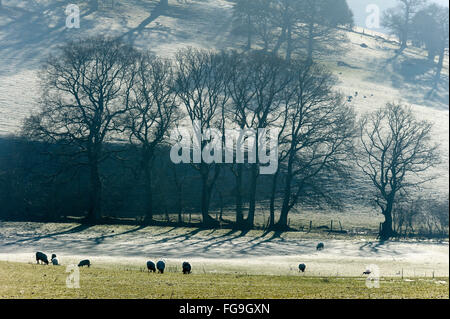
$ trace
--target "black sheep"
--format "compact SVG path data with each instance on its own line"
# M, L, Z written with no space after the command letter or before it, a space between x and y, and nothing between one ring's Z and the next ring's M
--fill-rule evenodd
M86 259L87 260L83 260L79 262L78 267L81 267L86 266L90 267L90 260Z
M304 263L300 263L298 267L301 272L304 272L306 268L306 265Z
M183 262L182 267L183 274L190 274L191 272L191 265L187 262Z
M164 261L161 260L157 262L156 267L158 269L159 273L163 274L164 273L165 265Z
M316 247L316 250L320 250L324 249L324 245L321 241Z
M41 261L47 265L49 264L49 262L46 254L45 254L41 252L36 252L36 260L39 265L40 261Z
M147 268L150 273L150 271L152 272L156 272L156 268L154 262L150 261L147 261Z

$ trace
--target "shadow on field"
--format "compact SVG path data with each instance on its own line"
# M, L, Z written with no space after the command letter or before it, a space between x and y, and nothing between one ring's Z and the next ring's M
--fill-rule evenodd
M81 224L79 225L74 227L68 230L57 232L52 233L44 235L35 236L30 238L27 238L3 244L3 246L9 246L26 243L30 243L39 241L43 239L47 239L62 235L66 235L78 233L82 232L92 226L90 225L85 224Z
M380 252L379 251L379 248L383 246L385 243L385 241L378 241L380 242L376 242L375 244L371 242L368 242L364 244L359 247L359 250L362 251L366 250L367 247L371 252L376 253Z
M106 239L124 235L128 234L133 233L142 229L146 227L143 225L142 225L126 231L123 231L125 232L109 235L104 235L97 237L93 239L96 245L98 245L102 243Z
M154 7L149 16L145 19L136 27L131 29L121 36L126 39L131 43L134 43L137 37L141 35L144 29L151 23L157 19L157 18L166 13L167 9L167 8L161 6L160 2L159 4L158 4Z

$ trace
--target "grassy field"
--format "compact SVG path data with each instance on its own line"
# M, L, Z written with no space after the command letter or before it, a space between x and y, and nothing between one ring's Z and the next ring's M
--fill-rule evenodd
M222 299L231 298L262 298L267 299L276 298L292 299L318 298L449 298L448 278L440 278L430 279L416 278L412 280L396 278L380 278L380 287L370 289L365 286L365 277L309 277L301 275L281 276L257 276L226 274L200 274L182 275L178 269L170 269L164 274L158 274L148 273L144 270L108 267L93 267L80 269L80 289L66 287L66 279L69 274L64 266L50 266L10 262L0 262L0 298L128 298L175 299L218 298Z

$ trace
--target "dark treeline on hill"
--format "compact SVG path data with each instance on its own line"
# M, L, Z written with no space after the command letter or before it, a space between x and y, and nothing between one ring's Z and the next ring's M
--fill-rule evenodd
M197 50L190 48L178 51L173 59L165 59L137 49L122 41L98 36L70 42L61 46L43 63L39 74L42 88L38 111L30 115L24 122L21 137L0 140L0 201L2 218L12 218L56 220L64 216L79 216L91 223L98 223L109 217L134 217L146 224L154 224L156 215L177 214L179 224L186 223L185 212L200 213L202 227L219 227L222 221L238 229L254 229L258 205L267 207L268 219L266 227L279 231L289 230L289 214L302 204L338 206L361 199L375 203L385 218L379 234L383 240L397 235L414 225L404 204L422 184L430 179L425 173L439 162L437 147L431 143L431 124L417 119L409 108L399 105L389 104L356 122L354 110L335 89L336 79L328 70L312 61L310 57L285 59L271 52L250 50L246 52ZM247 148L246 161L223 164L223 155L211 145L225 147L225 134L228 129L254 130L256 150L264 144L258 129L265 129L277 133L271 139L279 147L266 152L278 164L270 175L261 174L261 169L268 168L263 155L257 152L252 162ZM178 128L196 122L204 135L199 144L203 153L215 157L215 162L204 158L183 164L174 164L169 156L172 144L171 133ZM235 211L234 218L223 221L210 212ZM216 129L222 136L207 135L208 129ZM438 219L441 226L448 227L448 222ZM233 158L238 158L235 144ZM251 138L242 136L251 144Z
M0 141L0 163L2 170L0 177L0 218L9 220L50 221L64 220L68 217L86 218L89 203L89 170L85 167L75 165L66 158L55 157L53 152L58 152L60 145L37 142L31 142L19 137L2 137ZM170 150L165 146L156 151L154 167L152 171L153 179L152 192L154 215L161 223L165 223L166 214L171 216L171 220L180 225L198 225L198 213L201 208L201 195L200 178L196 170L189 164L172 164L169 155ZM120 156L105 161L101 166L103 190L102 205L102 217L107 220L131 219L140 222L145 222L147 189L139 163L139 154L133 146L122 144L109 144L104 147L120 152ZM210 210L218 214L218 219L232 227L233 220L222 219L219 212L234 210L236 193L235 177L229 168L223 170L212 194ZM262 175L257 186L257 194L256 201L267 206L267 200L271 194L272 176ZM243 208L248 207L249 170L243 170L242 186ZM351 198L342 197L346 194L339 188L334 188L335 196L350 202ZM319 198L313 198L309 202L319 204Z
M90 197L89 178L89 168L78 165L67 158L53 155L63 146L56 144L49 144L41 142L32 142L16 137L0 138L0 159L2 170L0 189L1 217L13 219L34 220L58 220L67 216L86 217ZM106 148L118 152L118 157L107 160L101 165L103 190L102 205L102 216L116 218L138 218L146 215L146 186L139 163L139 154L133 146L122 144L106 144ZM156 150L152 190L155 215L178 214L183 213L182 222L188 222L186 213L197 213L200 208L200 197L199 178L190 164L173 164L170 160L168 147ZM219 184L230 191L221 193L224 208L229 207L232 200L233 183L230 175L225 170ZM221 204L219 194L214 193L211 208L217 210ZM264 186L257 192L264 197Z

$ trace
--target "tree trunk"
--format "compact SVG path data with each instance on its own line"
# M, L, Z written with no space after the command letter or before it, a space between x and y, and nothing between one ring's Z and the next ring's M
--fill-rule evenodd
M407 47L407 36L404 34L402 37L401 41L401 45L399 51L399 53L403 52Z
M209 199L208 180L209 174L206 172L202 172L202 183L201 204L201 210L203 222L206 223L209 218L207 217L210 217L208 213L209 209Z
M282 208L280 214L279 220L277 223L276 227L280 229L287 229L288 214L290 209L289 204L290 204L291 192L291 186L292 176L288 175L287 174L286 181L283 197L283 201Z
M385 216L385 220L382 224L381 230L379 236L381 241L387 240L395 235L395 232L393 231L392 224L392 216L393 200L388 200L386 208L383 212L384 218Z
M411 7L408 5L406 5L405 12L404 20L405 22L404 29L402 33L401 46L399 52L399 53L403 52L404 48L405 50L407 46L407 44L409 33L409 27L410 17Z
M279 171L278 169L275 174L273 176L271 193L270 204L270 210L269 225L269 229L273 227L275 224L275 201L277 185L277 182Z
M152 185L152 173L150 165L147 163L144 167L145 188L146 200L145 199L146 206L146 215L145 219L147 223L151 223L153 220L153 206Z
M427 54L427 58L429 62L434 64L435 56L435 52L431 51L430 49Z
M247 218L246 223L246 227L249 229L253 228L254 224L254 220L256 207L256 192L258 173L258 165L256 164L251 164L251 177L250 181L249 200L249 209Z
M434 84L433 86L436 90L440 79L440 75L443 67L444 57L445 52L446 51L442 50L439 55L439 59L435 76L434 80Z
M282 29L280 36L273 50L273 53L277 54L279 50L280 49L282 44L284 43L286 35L286 29L285 25Z
M293 157L293 153L292 153L289 158L288 164L285 184L283 196L283 202L279 220L276 225L277 228L282 229L287 229L288 227L288 215L290 208L291 191L292 177L293 179L292 173Z
M152 165L153 157L152 153L150 149L144 146L142 150L142 158L141 167L144 174L145 200L145 222L150 224L153 220L153 206L152 183Z
M239 163L237 164L236 183L236 226L239 227L243 227L244 221L243 215L242 184L243 164Z
M209 171L205 163L201 163L201 169L200 167L202 182L201 205L202 221L204 225L208 227L211 226L215 226L219 223L209 215L209 208L212 191L214 184L209 182Z
M182 203L182 180L181 182L177 173L176 168L175 166L172 166L173 173L176 190L177 211L178 213L178 223L181 224L183 223L182 210L183 210Z
M102 185L99 172L98 163L94 158L90 164L90 200L88 214L88 220L91 222L97 222L101 217L101 205L102 189Z

